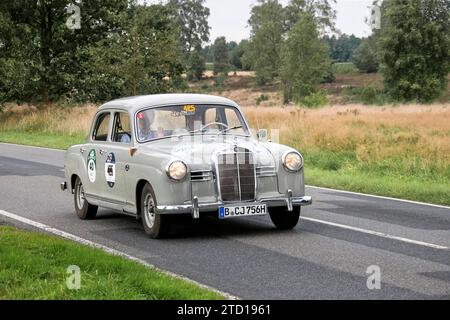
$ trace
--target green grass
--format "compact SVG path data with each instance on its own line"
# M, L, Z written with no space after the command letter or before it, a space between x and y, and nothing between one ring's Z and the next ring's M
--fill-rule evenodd
M408 162L404 159L394 159L381 163L358 161L354 153L341 152L337 153L321 150L310 150L305 153L306 169L306 182L310 185L333 188L344 190L411 200L444 205L450 205L450 197L449 193L450 187L450 168L445 172L431 166L422 166L420 162ZM64 136L60 135L10 132L1 132L0 137L0 142L6 142L62 149L67 149L70 145L84 143L85 139L84 135L74 136Z
M224 299L220 295L179 279L176 279L124 258L110 255L100 250L77 244L73 242L44 234L19 230L11 227L0 226L0 299L45 299L55 300L64 299L137 300L147 299L152 300L171 300ZM67 268L72 265L77 265L81 271L81 290L69 290L66 285Z
M450 205L449 184L444 182L420 181L422 180L412 177L403 177L384 175L383 176L349 169L331 170L326 170L316 167L306 166L305 179L307 184L317 186L363 193L390 197L436 204L446 205Z
M351 62L346 62L342 63L333 63L332 66L332 70L333 74L357 74L360 72L359 71L355 65Z
M86 139L86 134L66 135L59 135L54 133L32 132L8 131L0 131L0 142L12 143L17 144L24 145L28 145L66 150L73 145L85 143Z

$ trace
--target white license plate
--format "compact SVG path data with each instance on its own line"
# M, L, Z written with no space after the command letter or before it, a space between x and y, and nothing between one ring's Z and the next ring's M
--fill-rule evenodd
M242 217L246 216L250 216L267 215L267 204L255 204L253 205L234 205L219 207L219 218L222 219Z

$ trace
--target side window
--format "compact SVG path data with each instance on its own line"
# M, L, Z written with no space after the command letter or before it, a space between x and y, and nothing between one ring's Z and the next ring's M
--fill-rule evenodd
M206 110L205 115L205 124L213 123L218 121L217 114L217 109L215 108L210 108Z
M122 112L118 113L115 114L114 121L112 137L112 141L114 142L123 143L131 143L131 128L130 119L127 113Z
M98 141L107 141L109 125L110 121L110 112L102 114L98 117L93 133L93 140Z

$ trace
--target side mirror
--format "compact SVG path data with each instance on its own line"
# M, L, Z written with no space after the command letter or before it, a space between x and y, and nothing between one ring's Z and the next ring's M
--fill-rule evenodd
M267 137L267 130L265 129L260 129L259 131L258 129L257 136L258 140L261 140L259 141L266 139Z

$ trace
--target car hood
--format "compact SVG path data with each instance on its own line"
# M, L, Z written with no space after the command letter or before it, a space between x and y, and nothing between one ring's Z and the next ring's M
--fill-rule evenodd
M277 156L267 143L260 142L252 137L237 136L231 135L196 135L192 136L186 136L159 140L147 143L140 146L140 152L153 157L158 157L169 160L181 160L188 164L192 170L211 169L212 164L216 153L228 151L232 153L235 147L247 149L253 153L255 163L259 166L275 166Z

